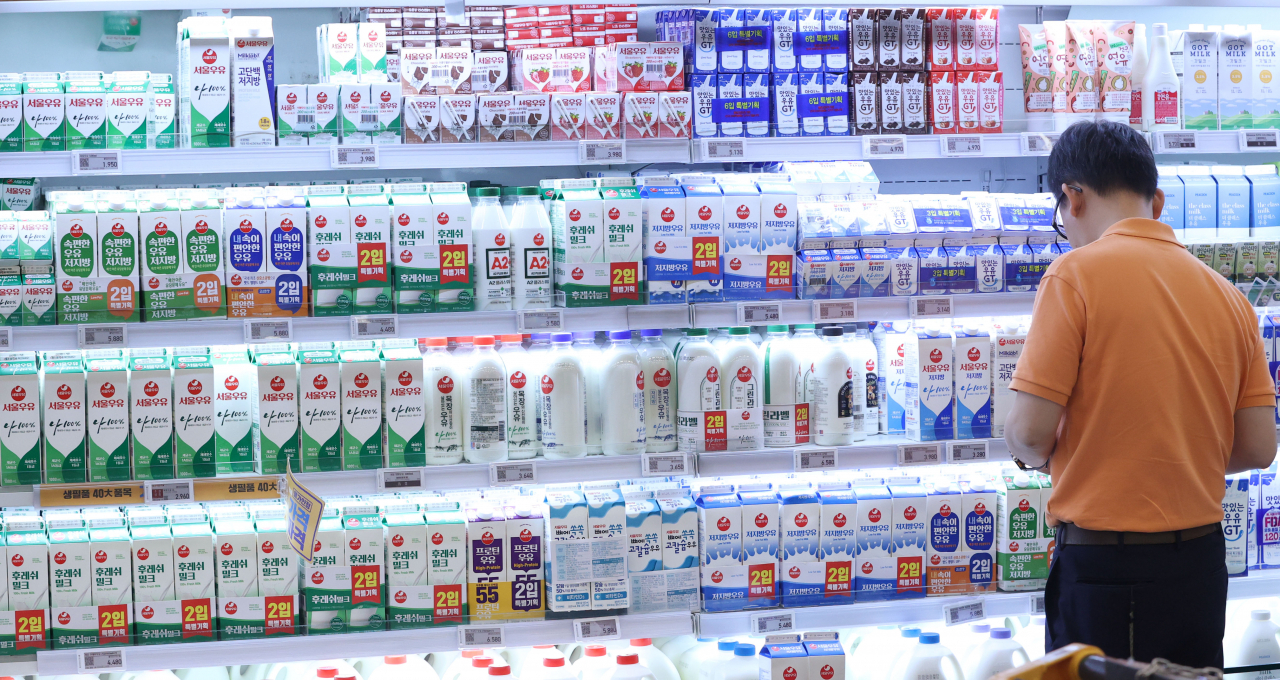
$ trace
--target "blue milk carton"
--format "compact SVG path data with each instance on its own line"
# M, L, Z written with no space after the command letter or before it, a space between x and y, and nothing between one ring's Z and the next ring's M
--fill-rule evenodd
M765 100L767 105L770 95L772 79L770 73L747 73L742 76L743 88L743 97L747 99ZM771 125L770 119L773 112L769 111L769 115L761 114L761 119L748 121L744 124L746 137L769 137ZM766 105L762 110L771 108Z
M743 86L743 75L739 73L721 73L716 76L717 99L742 99L744 95ZM718 137L742 137L745 133L745 124L740 121L725 121L718 124L719 130Z
M1240 166L1214 165L1211 170L1213 179L1217 185L1218 220L1216 238L1222 240L1234 240L1247 239L1250 235L1249 229L1251 212L1250 193L1250 185L1244 176L1244 168Z
M926 550L926 591L928 596L936 596L968 592L968 560L962 545L962 494L959 486L948 480L941 480L928 486L927 514L929 523Z
M773 73L771 90L772 102L771 119L770 123L773 130L773 135L777 137L792 137L800 135L800 121L798 111L799 83L799 75L793 72L786 73Z
M745 567L747 583L747 607L775 607L780 603L779 574L780 510L778 495L769 483L742 484L739 489L739 496L742 506L743 563Z
M797 273L800 288L799 299L829 299L831 292L831 280L834 267L834 260L831 251L824 249L799 251L796 256L798 266Z
M772 62L772 71L776 74L782 72L795 72L798 67L794 46L793 35L797 29L797 10L780 8L768 10L772 23L772 43L773 47Z
M995 589L994 579L996 554L995 542L997 529L996 515L998 500L993 482L981 476L974 476L962 483L961 511L963 522L961 537L963 550L968 561L969 588L971 592L991 591Z
M1158 188L1165 193L1165 202L1162 212L1158 219L1172 228L1180 241L1184 239L1184 228L1185 194L1182 180L1178 175L1177 166L1157 166L1158 174ZM1274 166L1263 166L1270 167L1274 170Z
M1004 254L995 237L974 237L966 248L966 251L972 251L974 255L976 282L976 291L980 293L1000 292L1004 290L1004 275L1005 271Z
M906 396L906 345L911 332L909 323L886 324L887 332L882 343L885 347L884 358L880 363L885 383L881 393L885 395L886 430L888 434L901 435L905 433Z
M826 110L826 126L827 134L831 136L846 136L850 134L849 128L850 124L848 87L848 74L843 72L835 73L826 71L823 75L824 89L823 106Z
M1033 276L1032 267L1033 254L1024 236L1000 236L999 241L999 246L1004 264L1004 292L1028 292L1034 290L1039 280L1039 276Z
M1273 164L1245 166L1245 175L1251 186L1251 234L1256 238L1271 240L1280 239L1280 178L1277 174L1277 167Z
M1237 475L1226 479L1225 494L1222 503L1224 514L1222 525L1226 546L1226 563L1229 576L1245 576L1248 572L1248 565L1246 561L1246 552L1249 485L1247 475Z
M760 225L761 219L761 199L759 191L755 184L743 181L743 183L727 183L720 185L724 197L723 201L724 207L723 238L724 254L729 255L755 254L759 252L761 235Z
M860 250L863 261L863 267L859 297L888 297L890 293L890 278L892 263L885 241L877 239L863 239L860 243Z
M719 25L720 9L706 9L694 8L692 17L693 27L692 74L714 74L718 72L719 63L717 49L717 29Z
M1257 569L1270 569L1280 567L1280 482L1275 471L1264 471L1259 475L1257 508L1254 515L1257 546Z
M796 635L781 635L766 637L766 642L758 654L758 680L813 680L809 672L809 661L805 645L801 643Z
M719 127L713 118L714 100L718 97L717 74L713 73L695 73L690 76L690 88L692 96L693 116L692 134L696 138L707 138L719 136Z
M797 114L799 122L800 134L804 136L826 136L826 116L821 107L815 108L804 106L805 102L810 100L812 95L822 95L825 91L825 75L821 72L802 72L798 76Z
M864 262L857 248L833 248L831 252L833 270L830 284L830 297L843 299L859 297L864 266Z
M543 511L547 549L545 562L548 608L554 612L586 611L591 609L592 564L587 503L580 492L570 490L547 491Z
M885 486L854 486L853 491L856 502L856 547L854 581L855 597L857 601L885 600L891 597L897 581L896 564L893 556L892 533L892 496Z
M704 611L730 611L744 608L747 603L747 579L742 563L742 504L731 485L703 487L695 502L698 512L699 543L701 547L701 585Z
M756 184L761 194L760 253L768 255L791 255L797 247L798 226L798 198L796 189L789 184L763 180Z
M892 543L896 580L893 597L897 599L921 598L925 596L925 574L924 565L928 535L928 526L926 514L927 489L918 485L890 485L888 488L892 496Z
M954 438L953 373L953 349L951 332L933 327L914 329L908 334L905 346L906 414L906 437L915 441L942 441Z
M627 562L627 537L625 501L617 488L586 490L583 495L587 502L588 510L588 525L593 583L591 610L623 608L628 607Z
M627 574L642 572L662 571L663 566L662 535L661 512L655 500L646 498L637 498L625 502L627 545Z
M843 482L824 486L818 491L821 504L820 559L822 566L822 598L810 604L846 604L853 600L854 571L853 567L856 554L856 523L857 499L853 491Z
M772 36L773 10L769 9L744 9L744 22L749 34L747 38L749 45L745 50L744 69L745 73L756 73L767 74L771 72L771 55L773 44Z
M919 294L918 272L920 264L919 255L912 239L890 239L885 241L885 246L890 262L890 273L889 288L891 296L911 296Z
M848 25L849 17L847 8L825 8L821 9L823 24L823 43L825 51L823 58L823 67L825 71L843 73L848 71Z
M798 71L803 72L820 72L824 70L824 61L823 54L808 48L805 38L822 32L824 24L822 8L797 8L796 13L797 26L793 39L793 48L797 56Z
M1217 186L1210 174L1210 169L1205 166L1179 166L1178 171L1184 185L1184 233L1186 242L1191 243L1214 241L1217 237L1218 215L1218 195Z
M718 10L718 24L716 30L716 47L718 58L718 72L722 74L731 73L742 73L745 68L745 56L742 47L738 29L745 27L746 9L723 8Z
M779 493L781 505L781 526L779 546L781 561L780 577L782 601L784 606L812 605L816 595L820 598L822 590L822 564L819 559L821 509L817 493L806 484L790 487L783 487Z
M661 514L663 570L674 570L695 568L699 566L699 546L698 511L692 499L686 495L659 497L657 501Z
M918 295L937 295L946 294L950 289L954 278L950 273L948 254L940 237L930 239L918 239L914 244L919 257L918 274Z
M992 392L992 344L990 334L984 328L974 325L956 326L954 330L954 352L955 366L954 375L956 439L985 439L991 437Z
M805 633L803 643L808 659L808 679L813 680L821 680L846 677L846 657L844 649L838 639L838 634L834 632L828 633Z
M1029 271L1032 282L1032 290L1038 290L1040 281L1049 266L1059 253L1053 247L1056 237L1048 235L1032 235L1027 238L1027 246L1031 253L1031 260Z

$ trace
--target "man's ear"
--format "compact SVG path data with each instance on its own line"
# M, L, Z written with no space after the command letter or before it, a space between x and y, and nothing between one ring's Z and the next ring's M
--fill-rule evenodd
M1152 200L1152 219L1158 220L1162 214L1165 201L1165 195L1162 189L1157 188L1154 196Z
M1084 192L1076 191L1070 188L1064 183L1061 187L1064 203L1068 213L1076 219L1080 219L1085 209L1085 196Z

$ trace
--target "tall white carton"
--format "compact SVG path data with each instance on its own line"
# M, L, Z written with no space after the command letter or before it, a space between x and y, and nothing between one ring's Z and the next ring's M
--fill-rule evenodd
M133 602L156 602L175 600L175 587L174 540L168 523L163 512L130 513L130 535L133 553Z
M425 516L430 536L428 575L428 583L435 586L461 584L466 583L466 532L465 517L457 508L457 504L452 502L434 501L428 504Z
M927 492L924 487L917 485L890 486L889 490L892 496L893 516L892 539L894 560L897 576L896 586L893 597L899 599L925 597L925 571L924 564L929 530L926 514Z
M223 346L214 348L211 358L214 370L214 404L215 410L214 433L215 458L218 475L259 472L259 467L254 457L253 442L256 428L252 417L257 375L254 365L249 361L244 346Z
M55 607L73 607L90 606L92 597L92 554L90 550L88 531L79 512L62 516L45 516L49 533L50 571L50 606Z
M211 528L203 511L185 509L170 515L174 542L175 598L180 600L213 598L215 592L215 543Z
M820 600L825 582L823 566L820 559L821 504L817 493L807 485L780 489L781 515L779 550L781 561L781 591L783 602L801 604Z
M155 276L184 273L181 252L180 204L176 197L170 197L164 192L154 192L139 201L140 219L140 242L142 275L144 279Z
M505 553L507 578L512 582L511 607L517 611L539 611L543 609L544 575L543 553L545 522L540 508L534 506L527 500L519 500L513 505L505 507L507 542Z
M962 517L961 546L968 560L968 582L970 593L995 590L997 519L998 500L995 483L984 475L976 475L961 484L961 513Z
M325 83L353 83L357 82L358 61L357 24L325 24L317 27L317 34L320 51L320 82Z
M342 469L342 452L340 427L343 419L340 399L341 377L338 353L327 343L305 343L300 346L297 354L299 362L299 420L301 435L300 453L303 471L333 471Z
M59 279L97 277L97 238L98 234L96 212L97 203L88 192L71 192L53 203L55 226L56 274Z
M260 16L235 16L226 21L231 41L231 66L235 77L232 81L231 106L232 146L258 147L275 145L275 88L274 43L271 18Z
M386 25L382 23L359 23L356 28L358 38L357 43L358 78L361 83L387 83L387 62Z
M627 606L626 578L627 574L627 546L625 500L617 489L601 489L583 492L588 508L588 530L590 543L593 586L592 609L612 609Z
M1184 67L1182 73L1182 89L1180 95L1182 99L1184 127L1188 129L1198 129L1217 130L1219 126L1219 80L1218 76L1219 62L1220 34L1217 30L1205 31L1203 25L1192 25L1184 33Z
M341 394L342 450L343 468L348 470L375 469L384 466L382 398L380 384L381 367L378 354L372 350L351 349L341 351Z
M928 524L928 538L926 546L926 593L931 596L968 592L968 558L962 543L961 535L964 528L961 487L948 480L941 480L929 487L925 514Z
M888 489L882 486L855 486L853 490L857 503L857 521L855 573L855 599L859 601L883 600L892 597L897 585L897 565L893 556L892 533L892 497Z
M985 439L991 437L992 351L991 337L987 331L974 325L955 328L954 374L955 404L955 431L957 439Z
M41 465L40 446L41 442L40 383L35 354L31 352L9 352L0 355L0 463L2 470L0 477L5 485L38 484L41 480Z
M93 587L92 602L94 606L130 604L134 598L132 583L133 562L130 536L123 517L116 513L89 519L90 549L93 555Z
M551 612L589 611L591 607L592 560L588 526L589 522L587 503L580 492L573 490L548 490L545 499L544 513L548 546L545 563L548 587L547 606Z
M78 351L64 352L46 352L42 357L40 372L40 387L44 453L43 458L44 482L49 483L74 483L87 481L87 460L86 453L87 439L85 373L82 354Z
M141 271L138 253L139 243L139 213L131 192L114 192L98 202L97 224L98 244L97 260L98 268L96 276L104 277L136 279Z
M781 592L779 568L781 523L782 519L777 491L767 482L740 485L739 496L742 506L742 559L747 580L747 601L750 606L773 606L778 604Z
M1226 487L1222 505L1224 513L1222 524L1226 545L1226 561L1229 576L1242 576L1248 574L1248 566L1246 558L1246 545L1247 539L1249 480L1245 474L1226 478Z
M997 326L993 341L992 372L993 385L992 394L992 437L1004 437L1004 424L1013 404L1015 393L1010 386L1016 366L1026 342L1026 328L1015 324Z
M260 193L251 189L239 189L233 196L229 196L223 212L222 222L225 227L225 242L222 248L226 254L226 274L241 273L254 273L266 271L266 216L264 199Z
M7 577L8 609L15 611L34 609L46 609L50 607L49 548L43 520L37 516L18 516L4 519L4 538L8 548L5 567Z
M427 585L429 581L429 555L430 541L428 528L424 515L416 503L394 504L384 509L387 531L386 542L388 554L387 565L387 582L389 587Z
M263 474L282 474L289 470L301 471L299 454L298 365L286 346L280 346L281 351L260 352L255 355L258 390L254 402L252 420L260 436L254 439L255 457L261 464Z
M243 510L229 515L215 517L214 523L216 540L215 561L216 590L218 598L259 597L257 543L255 526Z
M210 477L216 475L215 446L214 434L216 411L214 401L214 368L206 347L175 348L173 375L174 462L177 478Z
M1044 510L1042 492L1036 480L1021 472L1012 471L1004 473L1002 479L996 482L999 521L998 525L997 576L999 589L1016 591L1037 589L1042 586L1048 574L1048 543L1040 540L1040 525L1044 523L1042 514Z
M426 440L425 436L426 412L423 388L423 360L415 342L412 347L392 348L385 344L382 351L383 367L381 382L382 386L383 411L386 423L384 433L387 462L390 467L418 467L426 464Z
M175 475L173 448L173 435L174 431L172 375L170 359L164 349L143 354L139 349L130 359L129 369L130 426L134 479L153 480L172 479Z
M339 86L332 84L308 84L307 89L307 96L315 110L315 123L316 131L309 140L309 146L329 146L338 144L340 139L341 119L339 108Z
M189 273L224 272L225 258L223 250L223 225L221 208L216 198L203 193L190 195L181 201L180 214L180 243L183 271Z
M178 24L179 69L178 73L179 129L184 147L189 148L225 148L231 146L231 46L223 17L189 17Z
M908 332L905 345L906 410L905 415L906 434L909 439L920 441L932 441L952 439L954 434L953 405L953 359L951 334L934 327Z
M662 524L661 533L663 566L663 570L690 569L698 566L699 552L698 510L693 501L688 495L683 494L672 497L657 498L657 502L662 514Z
M257 575L260 596L265 597L296 595L300 592L298 578L302 560L289 542L287 521L285 517L285 509L281 506L255 509L255 529L257 544Z
M742 566L742 526L743 518L741 501L729 485L703 488L697 498L701 577L703 608L707 611L721 611L741 609L746 599L747 582Z
M89 451L88 458L89 482L128 481L131 477L128 438L129 434L127 365L117 350L105 352L116 356L100 357L86 356L87 379L86 383L88 436Z
M842 598L846 601L852 601L854 594L854 567L857 550L856 539L856 528L857 496L844 482L823 484L834 488L822 488L819 492L821 508L819 559L823 569L821 578L823 603L838 602Z
M265 214L265 261L266 271L292 273L305 277L307 256L306 239L307 210L305 197L294 194L291 188L280 188L267 198Z
M1228 25L1220 35L1217 91L1220 113L1220 129L1247 129L1253 127L1253 86L1256 81L1253 66L1253 47L1252 32L1241 26Z
M505 549L507 541L507 530L506 519L501 509L486 503L482 503L466 509L466 522L468 542L467 551L467 565L468 583L482 583L507 581Z

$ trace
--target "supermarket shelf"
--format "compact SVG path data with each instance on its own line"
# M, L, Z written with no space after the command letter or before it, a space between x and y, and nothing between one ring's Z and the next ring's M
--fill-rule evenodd
M230 659L239 664L291 662L458 650L458 634L455 627L250 640L126 647L123 671L140 671L159 668L169 669L192 668L225 665ZM672 612L656 614L619 616L619 632L624 638L653 637L688 634L694 630L690 613ZM503 628L507 647L570 643L576 641L571 620L508 623ZM76 650L38 652L37 660L40 676L76 674Z
M36 675L37 671L37 663L35 654L12 658L4 661L0 661L0 674L16 678L23 675L30 676Z
M953 296L956 318L968 317L1029 315L1035 300L1035 292L1021 293L966 294ZM890 297L886 298L857 298L857 318L844 318L841 322L910 319L910 297ZM693 305L693 325L697 327L721 327L738 325L737 309L739 303L704 303ZM779 323L814 323L814 300L780 300L781 317Z
M795 454L797 450L830 448L811 445L797 448L784 448L739 452L719 452L698 454L698 475L703 478L725 476L788 473L795 471ZM837 469L864 469L894 467L898 465L897 453L899 444L920 444L899 436L878 435L853 445L837 447ZM1007 447L1003 439L990 439L989 444L989 462L1001 462L1011 460ZM943 451L945 457L945 441Z

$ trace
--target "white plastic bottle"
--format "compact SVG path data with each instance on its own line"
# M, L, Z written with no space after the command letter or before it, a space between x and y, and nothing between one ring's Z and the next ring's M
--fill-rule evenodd
M700 676L700 670L705 665L709 665L710 661L718 656L719 652L717 641L713 638L698 638L697 644L674 658L673 661L682 680L698 680Z
M717 347L719 354L722 376L722 394L723 408L737 410L760 408L763 404L760 384L762 373L761 359L758 348L749 338L750 328L743 326L728 329L727 339Z
M970 657L970 663L964 669L964 680L987 680L994 675L1020 666L1029 662L1028 654L1019 643L1011 639L1011 632L1008 628L998 627L990 630L990 637L976 648ZM1274 634L1272 640L1274 645Z
M733 660L738 643L736 640L721 640L715 644L715 653L700 660L700 663L696 669L698 680L715 680L720 669Z
M1133 53L1132 69L1130 78L1131 100L1131 109L1129 121L1130 126L1140 130L1145 130L1142 114L1143 83L1149 60L1149 52L1146 35L1146 25L1142 23L1135 23L1132 49Z
M537 675L535 680L578 680L578 676L566 662L566 660L562 655L557 658L549 657L542 660L543 667ZM528 680L528 676L524 676L520 680Z
M516 203L512 208L510 221L512 250L512 292L514 309L547 308L551 306L552 298L551 269L551 226L546 211L541 207L538 187L516 187Z
M707 340L707 329L688 329L688 341L681 346L677 361L677 381L678 392L677 407L679 411L710 411L722 409L721 369L717 352Z
M508 441L506 435L506 371L500 358L494 348L494 338L490 336L478 336L474 338L475 350L465 386L466 402L466 415L464 431L464 447L467 461L473 463L487 463L508 460Z
M435 337L426 340L427 351L424 356L424 386L426 390L426 406L427 414L425 426L426 446L426 464L431 465L461 464L463 458L462 435L464 373L457 368L455 359L447 350L447 338Z
M603 408L600 386L603 367L603 354L595 343L595 331L574 331L573 335L573 348L579 357L586 374L587 404L586 438L587 454L590 455L603 453L601 441Z
M679 675L674 665L666 655L654 647L650 638L630 639L630 645L623 653L637 653L641 665L649 669L656 680L679 680Z
M522 345L522 336L518 334L500 335L501 346L497 352L506 372L506 418L509 459L526 459L535 457L539 450L537 436L536 409L537 377L533 362Z
M383 657L383 664L374 670L369 676L369 680L439 680L435 670L420 657L413 655L394 655Z
M918 642L919 630L915 628L907 628L900 631L896 626L887 625L878 627L865 635L846 661L846 680L888 680L898 656L908 648L906 644Z
M855 393L861 393L861 389L855 390L855 372L842 341L843 331L839 326L825 327L822 332L825 343L822 354L818 355L814 364L810 393L811 430L815 444L822 446L834 446L847 445L853 441L855 428L860 428L862 423L861 401Z
M584 648L583 655L573 663L572 668L577 680L593 680L606 677L613 669L614 664L612 659L608 656L606 648L602 645L589 645Z
M759 676L758 663L755 657L756 651L754 644L740 643L735 646L732 657L726 662L718 666L713 676L714 680L756 680Z
M512 272L511 253L512 233L500 205L500 189L496 187L482 187L477 190L476 203L473 212L473 239L477 277L476 288L476 310L482 311L512 310Z
M804 390L802 402L810 403L812 416L812 397L811 392L816 359L827 351L823 341L816 335L814 324L796 324L792 335L793 349L800 358L800 363L799 367L801 384Z
M879 433L880 417L878 354L876 347L871 341L870 335L866 329L860 327L851 338L846 334L847 344L851 352L852 363L863 367L865 374L865 406L862 432L866 435L874 435ZM855 437L855 441L862 440Z
M941 644L939 634L931 632L922 632L919 637L919 643L911 653L901 660L891 679L892 680L965 680L962 669L952 652Z
M612 671L607 675L603 676L601 680L657 680L650 669L640 663L638 655L634 653L620 654L616 657L616 663Z
M564 655L553 645L535 645L524 654L519 667L519 680L545 680L546 676L544 672L545 666L544 661L553 659L560 661L560 666L564 667Z
M491 651L486 654L479 655L471 658L471 663L469 667L465 667L459 676L458 680L485 680L488 676L488 668L494 665L494 657L487 654L497 654Z
M1148 131L1176 130L1181 128L1180 83L1172 61L1166 23L1153 23L1149 59L1142 87L1142 115Z
M1013 637L1024 649L1033 661L1045 655L1046 616L1033 616L1030 621L1030 625L1024 627Z
M646 434L646 450L651 453L675 451L678 445L675 428L676 390L674 385L676 369L674 355L662 340L662 331L658 329L646 329L641 331L641 341L638 351L644 374L644 398Z
M661 641L655 640L655 647L670 659L674 665L681 655L700 644L700 639L695 636L690 634L674 636Z
M602 401L602 423L601 443L604 455L626 455L643 453L646 445L645 378L639 354L631 344L631 330L609 332L610 345L602 357L600 397Z
M770 405L786 405L804 402L804 389L800 370L801 360L795 349L795 344L788 335L788 327L784 324L768 326L763 347L764 403Z
M571 346L572 333L556 333L551 336L552 349L540 381L543 446L544 456L549 459L579 458L587 455L587 424L588 374L582 358Z
M1229 667L1280 663L1280 642L1276 641L1280 630L1272 620L1269 610L1252 610L1250 614L1250 621L1226 653L1226 662ZM1260 672L1240 674L1244 680L1259 680L1276 677L1275 671L1260 671Z
M541 379L551 355L551 333L530 333L530 342L527 352L530 370L530 378L533 382L533 394L535 421L535 430L539 453L542 453L542 420Z
M470 649L468 650L462 650L457 658L452 661L441 676L441 680L458 680L461 675L472 666L472 659L483 655L483 651L476 649Z

